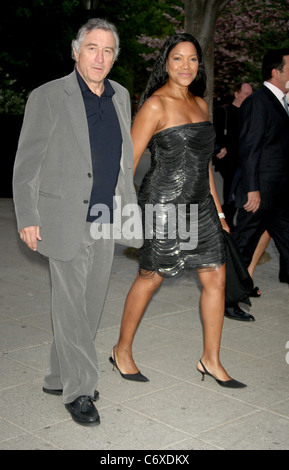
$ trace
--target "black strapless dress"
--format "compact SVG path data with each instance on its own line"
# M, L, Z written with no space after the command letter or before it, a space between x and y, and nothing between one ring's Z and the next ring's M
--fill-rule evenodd
M183 269L214 270L225 264L225 254L222 228L212 196L210 192L208 167L213 152L215 133L213 124L207 121L181 125L165 129L154 135L149 144L152 162L150 169L145 176L138 195L140 206L142 210L144 234L145 241L143 246L140 250L140 273L144 275L156 272L162 276L171 277L182 273Z

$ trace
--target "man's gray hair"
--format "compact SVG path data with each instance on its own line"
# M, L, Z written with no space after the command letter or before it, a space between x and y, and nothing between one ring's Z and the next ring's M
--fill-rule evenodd
M115 26L107 21L102 19L96 18L92 18L85 24L80 28L77 34L76 39L72 41L72 57L75 61L74 49L79 55L81 43L83 41L85 34L89 33L94 30L100 29L106 31L111 31L114 35L116 47L114 53L114 60L116 60L118 56L119 52L119 38L118 33Z

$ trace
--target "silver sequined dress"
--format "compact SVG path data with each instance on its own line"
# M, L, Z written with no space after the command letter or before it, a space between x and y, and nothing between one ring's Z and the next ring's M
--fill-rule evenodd
M142 210L145 241L140 251L140 273L155 272L163 276L169 277L181 274L184 269L198 269L209 270L216 269L225 263L225 256L222 229L214 202L210 192L208 167L214 147L215 133L213 124L208 121L181 125L165 129L154 135L149 144L152 160L150 169L145 176L139 192L139 204Z

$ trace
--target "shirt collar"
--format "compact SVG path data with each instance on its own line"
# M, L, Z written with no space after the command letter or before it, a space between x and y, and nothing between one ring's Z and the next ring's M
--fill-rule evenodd
M282 101L284 94L280 89L271 83L266 81L264 81L264 86L265 86L270 89L271 92L276 96L278 100L282 102Z
M93 93L90 89L85 81L79 73L75 65L75 70L79 85L82 92L83 93L84 93L88 92L93 94ZM107 78L105 78L104 81L104 91L101 96L102 97L112 97L115 93L115 91Z

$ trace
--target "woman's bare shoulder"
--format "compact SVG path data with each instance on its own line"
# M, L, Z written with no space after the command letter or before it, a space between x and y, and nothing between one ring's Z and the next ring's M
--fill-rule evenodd
M162 94L155 93L146 100L143 106L144 107L149 110L151 110L155 112L158 111L162 111L164 106Z
M207 114L209 113L209 110L207 102L202 98L198 96L196 96L194 97L196 102L203 112Z
M153 123L158 123L158 122L162 115L164 111L164 106L161 97L157 95L153 95L147 99L146 100L141 107L138 112L136 116L136 120L142 119L148 121L152 124Z

